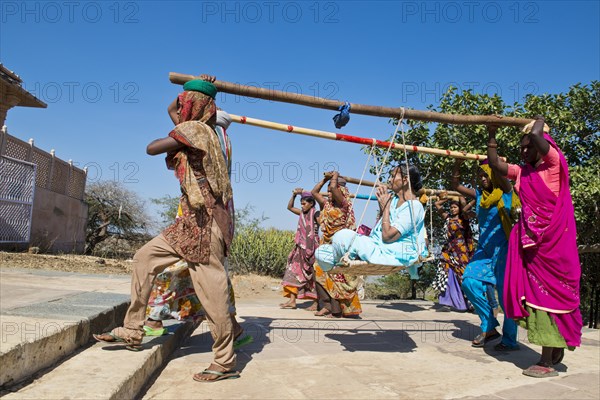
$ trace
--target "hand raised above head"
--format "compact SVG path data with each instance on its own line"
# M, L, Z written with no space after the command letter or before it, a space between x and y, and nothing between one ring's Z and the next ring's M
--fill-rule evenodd
M199 77L199 79L212 83L214 83L217 77L209 75L205 74L201 74Z
M335 171L327 171L329 172L324 172L324 179L326 180L330 180L333 176Z
M535 121L531 130L531 134L536 134L540 135L544 132L545 118L539 115L535 117Z
M303 190L303 188L295 188L292 192L293 194L298 195L302 194Z

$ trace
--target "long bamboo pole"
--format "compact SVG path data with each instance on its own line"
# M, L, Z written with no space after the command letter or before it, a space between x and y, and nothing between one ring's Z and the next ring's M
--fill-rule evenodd
M350 113L391 118L398 118L402 115L407 119L459 125L488 125L515 126L522 127L533 120L529 119L494 115L468 115L450 114L408 109L400 107L386 107L351 103ZM336 110L345 103L340 101L275 90L243 85L237 83L215 80L214 84L219 91L242 96L296 104L323 109ZM171 72L168 77L172 83L182 85L188 81L199 77L192 75Z
M456 197L463 196L459 192L455 191L439 189L434 189L422 188L416 193L419 195L427 194L428 195L438 195L444 193L449 196ZM367 186L371 187L376 185L386 185L380 182L377 183L363 180L361 183L360 179L344 176L343 177L348 183L359 184L359 183L363 186Z
M266 128L270 129L322 138L326 139L342 141L384 148L392 147L390 148L395 151L405 151L456 158L474 160L486 160L488 156L457 151L439 149L410 145L405 146L398 143L392 143L371 138L367 138L317 130L289 125L258 119L230 114L233 122Z
M363 186L367 186L372 187L376 185L380 185L383 183L379 182L374 182L363 180L361 183L360 179L345 176L341 176L348 182L346 183L359 184L359 183Z
M374 195L369 197L369 195L363 194L359 194L355 195L350 193L350 197L353 198L364 200L377 200L376 196ZM459 199L459 195L450 195L450 194L446 197L449 199L458 201ZM429 199L433 201L439 200L439 196L432 195L434 196L428 196ZM328 192L321 192L320 194L325 197L329 197L329 196Z
M422 188L416 193L419 195L427 194L428 195L437 195L444 194L444 193L449 196L456 197L462 197L462 194L456 191L447 190L439 189L434 189Z

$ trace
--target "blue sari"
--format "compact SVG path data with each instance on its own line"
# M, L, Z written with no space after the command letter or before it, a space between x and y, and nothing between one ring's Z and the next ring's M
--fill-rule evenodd
M476 210L479 226L480 234L477 248L470 262L466 267L463 276L462 288L465 294L474 307L481 321L481 328L483 332L488 332L500 325L494 314L488 297L488 285L497 285L500 305L504 310L503 298L504 280L508 248L508 241L500 219L498 207L495 205L488 208L481 207L481 191L476 189ZM502 343L509 347L514 349L518 348L517 337L517 325L513 319L505 317L502 332ZM512 203L512 192L501 195L505 208L510 211Z
M479 238L476 250L463 275L463 279L470 278L494 285L498 284L495 271L499 266L503 270L505 267L508 248L508 241L500 220L498 208L494 206L487 208L480 207L481 197L481 191L476 189L476 211L479 227ZM512 192L502 195L505 207L510 212L512 199Z

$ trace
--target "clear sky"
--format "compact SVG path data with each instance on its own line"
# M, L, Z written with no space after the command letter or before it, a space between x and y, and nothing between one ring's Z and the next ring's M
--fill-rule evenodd
M34 137L35 145L47 151L55 148L57 156L89 168L88 181L111 179L120 181L145 199L178 194L178 184L160 156L150 157L144 151L149 141L166 135L173 126L165 109L182 88L169 82L167 73L211 74L222 80L365 104L421 109L436 103L448 85L502 96L507 103L522 101L524 94L559 93L572 85L600 79L600 10L598 1L236 1L29 1L0 1L0 61L21 76L27 89L49 105L47 109L13 107L6 121L10 133L24 140ZM294 230L298 219L285 209L293 187L312 188L324 170L334 167L344 175L359 177L367 159L360 146L233 124L228 131L233 142L234 168L232 180L236 206L253 205L256 213L269 218L264 225ZM332 124L333 111L220 94L216 103L230 113L317 129L386 140L394 130L385 118L352 115L350 123L339 131ZM364 222L372 225L375 215L371 209Z

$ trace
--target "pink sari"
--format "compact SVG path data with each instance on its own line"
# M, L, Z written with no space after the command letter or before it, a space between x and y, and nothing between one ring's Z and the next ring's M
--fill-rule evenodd
M567 345L572 347L581 345L582 320L579 308L580 301L579 290L581 272L576 239L576 228L574 216L574 210L570 193L568 167L564 156L554 141L545 133L545 139L558 151L561 163L560 176L560 190L558 197L548 188L535 168L529 165L522 166L519 195L522 205L522 212L520 221L511 232L505 278L504 302L507 317L518 319L528 317L529 313L524 308L525 304L533 308L548 312L556 323L558 330L565 340Z
M315 219L315 208L314 206L306 213L300 213L298 225L295 237L295 246L288 258L288 265L283 278L284 295L288 296L290 292L296 294L298 299L317 299L315 287L314 270L313 265L315 261L314 253L319 244L318 229Z

